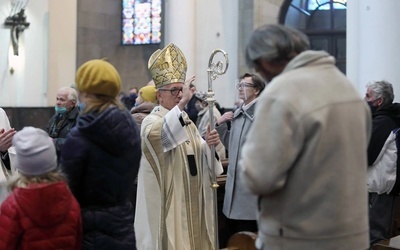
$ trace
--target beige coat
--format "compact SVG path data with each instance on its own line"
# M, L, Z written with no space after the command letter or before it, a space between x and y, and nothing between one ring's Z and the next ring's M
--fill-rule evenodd
M259 98L255 115L256 119L250 131L242 152L242 163L244 167L244 177L248 186L253 192L261 197L259 216L259 238L257 244L264 244L264 249L274 250L279 249L346 249L350 250L367 249L369 245L368 226L367 188L366 181L367 157L366 153L371 129L371 121L369 108L346 77L336 68L334 58L321 51L306 51L295 57L280 75L274 78Z

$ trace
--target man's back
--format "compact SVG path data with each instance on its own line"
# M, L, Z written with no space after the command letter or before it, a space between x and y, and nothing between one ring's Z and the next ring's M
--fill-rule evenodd
M366 170L367 165L366 148L368 143L370 127L370 115L367 107L354 88L344 75L335 67L333 58L322 52L305 51L294 58L286 67L284 71L271 82L259 99L256 113L257 119L248 136L248 142L243 149L242 157L246 167L245 174L248 185L251 190L262 197L259 223L261 240L271 244L264 246L268 249L366 249L368 245Z

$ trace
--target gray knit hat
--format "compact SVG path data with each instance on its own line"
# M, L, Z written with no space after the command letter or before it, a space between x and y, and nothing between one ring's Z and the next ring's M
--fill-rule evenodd
M57 165L57 159L55 147L51 139L45 131L37 128L31 127L24 127L23 129L15 134L13 138L12 143L15 148L16 154L16 168L21 174L26 175L34 176L46 174L46 173L56 169Z

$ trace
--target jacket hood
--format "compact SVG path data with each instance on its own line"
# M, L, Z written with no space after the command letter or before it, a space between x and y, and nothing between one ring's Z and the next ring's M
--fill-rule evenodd
M107 152L115 156L123 154L125 148L129 148L133 145L140 144L140 138L138 126L137 126L128 110L122 110L114 106L101 113L95 112L80 115L76 126L80 133Z
M316 51L308 50L301 53L292 59L286 66L282 73L293 69L302 67L309 64L314 63L314 62L320 64L326 62L324 63L330 64L334 64L335 60L333 56L329 55L327 52L323 51Z
M394 103L386 107L384 107L378 110L373 114L373 118L384 115L385 116L390 116L400 127L400 103Z
M24 212L32 221L36 225L40 227L50 227L59 224L67 215L70 209L73 197L68 188L65 182L56 182L58 183L44 184L32 184L27 188L16 188L14 191L16 201Z

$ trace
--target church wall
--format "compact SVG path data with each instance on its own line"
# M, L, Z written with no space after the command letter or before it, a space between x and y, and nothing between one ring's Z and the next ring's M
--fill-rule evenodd
M13 51L11 43L10 27L6 27L3 23L7 17L11 12L11 1L7 0L0 0L0 20L2 24L0 26L0 106L17 106L21 107L32 106L43 106L47 105L47 101L46 97L47 93L47 63L46 59L48 53L47 48L48 20L48 0L31 1L28 5L25 12L30 26L20 33L19 40L19 56L13 55Z
M96 59L107 58L110 63L114 65L120 74L122 82L122 91L128 92L129 88L135 86L140 87L146 85L150 80L150 76L147 67L147 61L151 54L161 46L157 45L121 46L121 33L122 1L108 0L78 0L77 30L77 54L76 61L78 67L88 60Z
M388 0L383 2L378 0L365 0L363 1L348 1L347 16L347 76L357 87L361 95L364 95L366 90L365 86L369 81L376 80L387 80L393 84L395 96L395 101L400 102L400 76L398 66L400 62L398 41L400 41L400 31L398 27L399 19L398 11L400 8L400 1L396 0Z
M0 106L9 108L15 112L22 107L52 107L55 103L55 94L60 87L69 85L74 82L75 70L85 61L97 58L107 58L119 71L123 84L122 90L126 91L133 86L143 87L150 79L147 64L148 59L155 50L174 40L173 38L167 38L162 45L121 46L120 35L121 5L114 0L78 0L61 1L36 0L28 2L27 11L27 21L32 24L20 35L20 46L21 56L17 57L9 56L10 48L10 29L0 25L0 97ZM224 107L231 108L237 96L234 86L239 75L249 71L244 62L244 49L253 29L265 23L276 23L281 0L262 0L250 1L228 0L214 1L210 0L200 1L193 1L195 13L191 13L195 31L189 34L194 37L189 39L184 32L178 39L190 42L195 54L191 50L188 54L191 64L187 75L196 74L198 90L207 91L208 83L207 67L211 52L218 47L224 50L229 54L229 68L226 74L217 78L213 85L216 100ZM10 0L0 0L0 21L5 19L11 7ZM180 16L173 13L163 17L167 21ZM167 0L166 4L173 4L175 0ZM215 61L220 60L225 61L220 57L216 57ZM15 73L10 73L11 64Z

